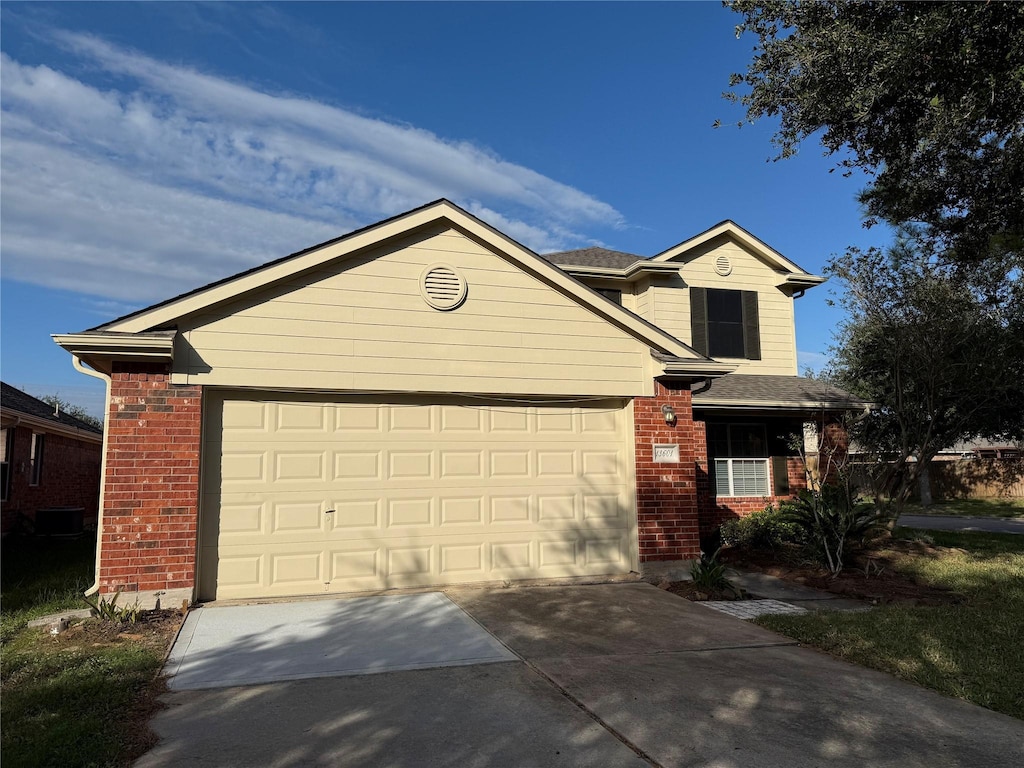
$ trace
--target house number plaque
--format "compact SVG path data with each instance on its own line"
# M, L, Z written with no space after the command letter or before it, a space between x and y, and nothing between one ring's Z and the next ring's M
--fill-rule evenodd
M653 445L653 458L654 462L663 463L680 463L679 445Z

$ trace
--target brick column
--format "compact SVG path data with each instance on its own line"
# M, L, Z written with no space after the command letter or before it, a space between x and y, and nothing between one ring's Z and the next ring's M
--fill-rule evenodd
M195 575L198 511L201 422L201 386L171 386L168 365L147 363L113 363L104 500L104 513L99 580L101 593L125 592L119 604L131 604L137 596L141 605L150 607L159 599L163 607L176 607L184 599L192 601Z
M693 420L689 384L662 383L655 381L655 396L634 398L634 410L639 546L640 562L693 559L699 556L697 486L698 443L703 444L703 429L698 429ZM680 462L676 463L654 462L653 445L678 445ZM670 405L676 413L676 424L666 424L662 411L663 405Z

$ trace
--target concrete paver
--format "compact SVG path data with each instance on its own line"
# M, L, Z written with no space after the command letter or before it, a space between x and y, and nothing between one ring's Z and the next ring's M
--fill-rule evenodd
M719 611L733 617L748 620L764 615L777 614L803 614L807 612L806 608L796 606L786 602L768 599L754 599L750 600L728 601L707 601L695 603L698 605Z

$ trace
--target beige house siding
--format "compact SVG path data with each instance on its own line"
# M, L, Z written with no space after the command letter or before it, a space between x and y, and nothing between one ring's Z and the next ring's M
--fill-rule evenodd
M689 287L716 288L757 291L760 328L761 360L749 360L722 358L723 362L738 363L737 374L797 375L794 305L793 299L779 287L784 281L783 274L775 270L731 239L721 238L687 255L680 272L683 281L659 278L637 300L638 314L686 343L691 344ZM724 278L715 272L715 261L721 255L727 255L732 265L732 272Z
M409 238L402 247L385 247L334 266L295 276L241 299L179 321L180 341L174 358L176 382L239 387L569 395L633 396L647 394L652 382L645 377L647 346L539 279L452 228L442 232ZM428 266L443 262L462 272L468 284L467 300L457 310L439 311L428 305L420 293L420 276Z

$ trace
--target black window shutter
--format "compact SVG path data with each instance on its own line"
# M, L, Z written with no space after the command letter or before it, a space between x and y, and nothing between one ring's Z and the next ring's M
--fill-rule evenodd
M786 456L776 456L771 458L774 490L776 496L785 496L789 495L788 460Z
M744 341L745 355L746 359L761 360L757 291L742 291L742 308L744 331Z
M707 300L706 289L702 288L690 287L690 294L691 324L692 340L691 347L700 354L707 356L709 347L708 343Z

